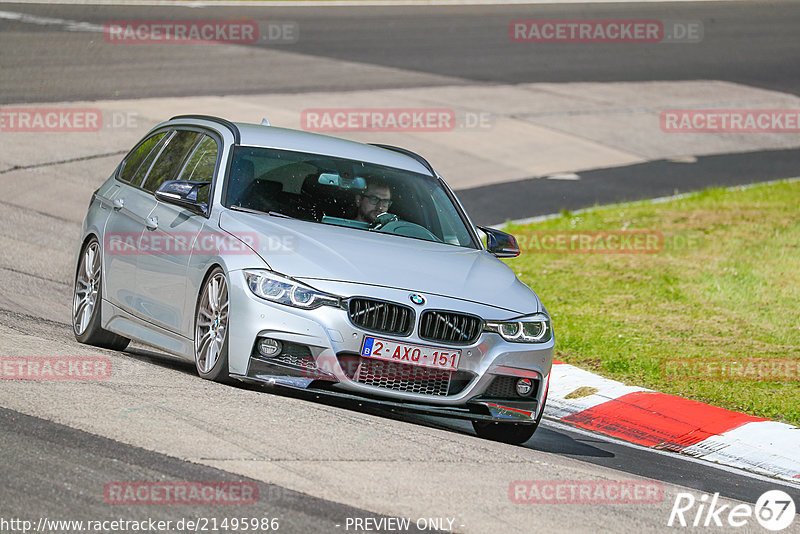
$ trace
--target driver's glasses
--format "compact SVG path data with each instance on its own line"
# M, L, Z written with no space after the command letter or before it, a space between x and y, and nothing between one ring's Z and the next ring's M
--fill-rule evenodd
M392 199L384 199L379 197L375 195L365 195L364 197L370 204L375 205L379 205L388 208L392 205Z

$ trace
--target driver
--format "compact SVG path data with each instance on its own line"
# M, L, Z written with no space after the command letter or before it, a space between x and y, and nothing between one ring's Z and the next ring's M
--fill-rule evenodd
M387 183L379 179L369 179L367 187L362 193L356 194L355 198L358 211L355 220L372 224L379 215L387 212L392 203L391 196L391 191Z

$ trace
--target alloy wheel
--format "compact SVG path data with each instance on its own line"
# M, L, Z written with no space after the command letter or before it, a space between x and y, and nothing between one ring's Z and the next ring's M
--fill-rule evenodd
M219 359L225 339L228 321L228 291L226 279L224 273L218 272L210 277L205 285L198 309L196 322L195 343L195 351L198 370L202 373L210 373Z

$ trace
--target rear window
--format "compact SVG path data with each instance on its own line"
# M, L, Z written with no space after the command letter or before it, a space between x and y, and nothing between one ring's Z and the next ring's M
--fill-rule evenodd
M141 167L146 172L158 152L158 148L167 132L161 132L149 137L132 151L123 162L121 170L118 176L120 180L138 185L140 181L133 181L134 177Z
M175 179L192 150L203 135L197 131L179 130L169 139L166 147L162 150L146 177L143 186L145 190L153 192L165 181Z

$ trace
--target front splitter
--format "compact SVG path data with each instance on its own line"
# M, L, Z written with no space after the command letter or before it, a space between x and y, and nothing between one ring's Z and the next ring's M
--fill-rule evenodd
M470 401L465 406L444 406L405 402L401 402L328 389L316 388L314 383L319 381L308 377L260 374L251 376L231 375L231 377L244 382L259 384L281 389L312 394L318 398L345 400L398 413L414 413L474 421L523 424L536 424L536 415L538 411L538 402L534 400L522 402L499 399L480 398Z

